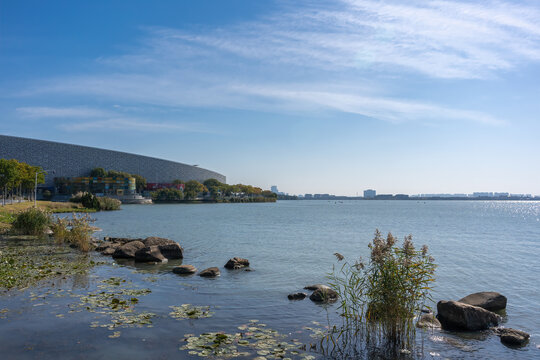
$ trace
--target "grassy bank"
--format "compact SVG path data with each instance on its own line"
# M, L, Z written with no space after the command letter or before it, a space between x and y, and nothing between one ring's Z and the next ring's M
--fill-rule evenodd
M11 228L11 224L15 219L16 215L34 206L34 202L24 202L22 203L8 204L4 206L0 206L0 234L10 229ZM37 206L39 209L47 211L51 213L85 213L94 212L97 210L91 209L87 209L80 204L68 202L37 201Z

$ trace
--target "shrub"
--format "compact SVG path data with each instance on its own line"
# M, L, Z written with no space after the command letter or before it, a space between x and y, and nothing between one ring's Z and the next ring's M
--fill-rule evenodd
M107 211L118 210L120 209L121 205L121 201L119 200L107 197L99 197L98 199L97 197L99 204L99 210Z
M34 208L28 208L28 209L18 214L12 224L13 228L17 233L27 235L43 235L45 231L50 223L50 217L48 213L40 209Z
M94 195L90 193L86 192L81 198L81 202L84 207L87 208L91 209L100 210L100 204L98 198Z
M184 198L184 194L181 190L175 189L160 189L151 193L152 199L156 201L174 201L183 200Z
M386 351L392 351L411 347L415 335L414 316L419 313L426 301L431 299L429 293L431 284L434 280L434 273L436 266L432 257L428 255L425 244L419 251L414 248L411 235L405 237L402 246L396 245L396 239L390 232L385 240L377 229L374 239L369 245L371 253L369 262L365 263L361 259L353 264L345 262L339 271L335 269L330 276L332 288L339 293L341 301L339 306L344 322L340 328L335 328L327 334L327 340L334 342L336 336L342 339L352 338L351 333L357 338L359 334L365 336L367 346ZM339 260L343 259L343 255L337 254ZM385 356L394 356L387 353Z

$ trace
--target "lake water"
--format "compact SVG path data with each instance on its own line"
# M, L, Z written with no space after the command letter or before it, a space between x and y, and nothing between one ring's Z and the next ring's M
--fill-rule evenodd
M438 265L433 296L435 300L455 300L477 291L497 291L508 297L505 326L524 330L531 334L529 345L519 350L506 348L495 335L474 336L437 331L423 333L424 353L425 358L470 358L485 359L540 358L540 295L540 202L472 201L280 201L276 203L248 204L163 205L124 205L121 211L96 213L96 225L104 230L98 236L136 237L159 236L175 240L185 249L183 264L191 264L200 269L217 265L222 271L220 278L181 277L169 272L179 261L163 265L118 264L106 258L108 265L96 267L89 276L70 283L54 285L70 292L69 296L57 296L46 286L0 297L0 308L17 308L4 319L0 319L0 350L12 358L157 358L200 358L186 350L180 350L186 334L198 335L207 331L237 332L238 327L255 319L282 334L285 342L294 339L310 344L313 321L325 324L328 318L335 319L336 308L317 305L308 300L288 301L287 294L300 291L306 285L325 282L325 277L337 262L334 253L339 252L352 261L361 256L368 259L368 245L376 228L385 233L390 231L401 240L405 235L412 234L415 245L427 244ZM95 291L101 280L119 275L133 282L134 286L151 288L152 293L140 298L136 308L156 314L151 328L118 328L120 337L109 337L111 329L88 326L102 315L88 312L67 312L84 292ZM179 320L169 317L170 307L185 304L210 305L214 316L205 319ZM233 256L249 258L253 272L227 271L222 266ZM27 297L43 292L44 306L38 306ZM313 350L307 354L320 358L320 354Z

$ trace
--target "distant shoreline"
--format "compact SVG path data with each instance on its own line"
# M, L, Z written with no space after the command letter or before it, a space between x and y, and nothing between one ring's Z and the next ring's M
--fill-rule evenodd
M459 201L540 201L540 197L530 198L514 198L510 197L506 198L482 197L473 198L465 197L421 197L395 198L397 197L371 198L355 197L335 196L337 197L314 198L295 198L282 199L278 198L278 200L304 200L311 201L315 200L334 201L352 200L367 201L380 201L384 200L399 201L401 200L406 201L431 201L436 200Z

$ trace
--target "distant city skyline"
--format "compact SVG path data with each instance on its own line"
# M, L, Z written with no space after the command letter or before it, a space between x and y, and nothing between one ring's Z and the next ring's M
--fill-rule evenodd
M540 120L540 23L540 3L532 0L423 1L375 0L302 1L254 1L246 0L181 2L166 0L155 3L112 0L105 2L47 2L33 0L0 2L0 134L71 143L150 156L200 166L227 175L227 183L246 183L269 189L273 185L288 194L323 193L353 196L371 188L382 194L413 194L498 192L540 195Z

